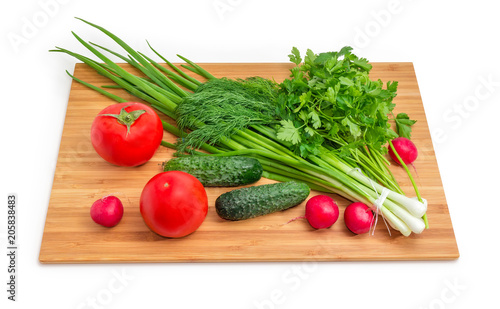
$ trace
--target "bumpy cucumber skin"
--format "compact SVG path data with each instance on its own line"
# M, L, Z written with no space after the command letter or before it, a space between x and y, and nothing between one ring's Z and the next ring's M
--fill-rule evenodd
M166 162L164 166L164 171L176 170L186 172L194 176L206 187L231 187L245 185L253 183L257 181L261 178L263 171L263 167L257 159L249 157L238 156L226 157L204 156L196 156L192 155L190 156L180 157L172 159Z
M243 188L230 191L219 196L215 204L217 213L221 218L234 221L243 220L260 216L287 209L297 205L304 201L308 196L310 192L310 188L305 183L293 181L278 183L268 184Z

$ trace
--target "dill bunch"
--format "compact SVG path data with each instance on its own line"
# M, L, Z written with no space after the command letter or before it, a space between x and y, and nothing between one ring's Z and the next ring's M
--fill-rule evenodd
M277 115L275 102L279 85L274 81L258 77L234 80L226 78L210 80L203 84L192 94L184 98L182 102L176 107L177 123L181 131L190 130L188 134L179 139L178 144L179 153L199 148L202 144L207 143L212 145L225 138L229 138L236 132L252 125L277 123Z

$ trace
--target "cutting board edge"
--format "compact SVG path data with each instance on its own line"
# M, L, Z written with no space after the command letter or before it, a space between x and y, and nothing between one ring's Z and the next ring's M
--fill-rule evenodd
M377 259L371 257L359 258L322 258L300 259L273 259L265 258L259 259L253 258L231 259L214 259L210 258L204 259L187 259L181 260L177 259L153 260L122 260L95 260L47 259L40 258L39 262L44 265L73 264L152 264L177 263L175 264L186 263L208 264L213 263L255 263L278 262L319 262L323 263L334 262L412 262L410 261L419 262L446 261L455 261L461 258L459 254L451 254L447 256L434 256L414 257L410 258L404 257L389 257Z

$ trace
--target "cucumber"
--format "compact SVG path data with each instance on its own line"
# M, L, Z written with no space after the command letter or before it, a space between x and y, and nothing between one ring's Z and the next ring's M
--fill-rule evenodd
M310 192L310 188L305 183L294 181L268 184L243 188L230 191L219 196L215 202L216 212L221 218L234 221L252 218L287 209L297 205L304 201L308 196Z
M164 171L169 171L174 170L186 172L194 176L206 187L231 187L245 185L253 183L257 181L261 178L263 171L263 167L257 159L249 157L237 156L230 156L224 157L212 156L190 155L191 156L178 157L165 162L164 167Z

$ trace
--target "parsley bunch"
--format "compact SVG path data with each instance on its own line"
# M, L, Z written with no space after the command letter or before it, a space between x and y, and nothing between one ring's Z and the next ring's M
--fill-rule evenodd
M299 51L294 47L289 57L291 62L297 65L291 69L290 79L286 79L281 83L277 101L279 113L282 120L277 128L277 136L279 140L290 143L293 150L302 157L319 154L321 145L328 145L344 158L355 156L356 150L366 146L370 150L386 153L387 148L383 147L388 141L399 135L391 129L388 115L390 115L395 106L393 99L396 95L398 82L388 82L385 86L381 80L372 81L369 77L369 73L372 67L365 58L359 58L351 52L352 47L345 47L337 52L328 52L317 54L308 49L303 62ZM409 119L399 116L403 125L408 124ZM408 131L410 125L403 128Z

